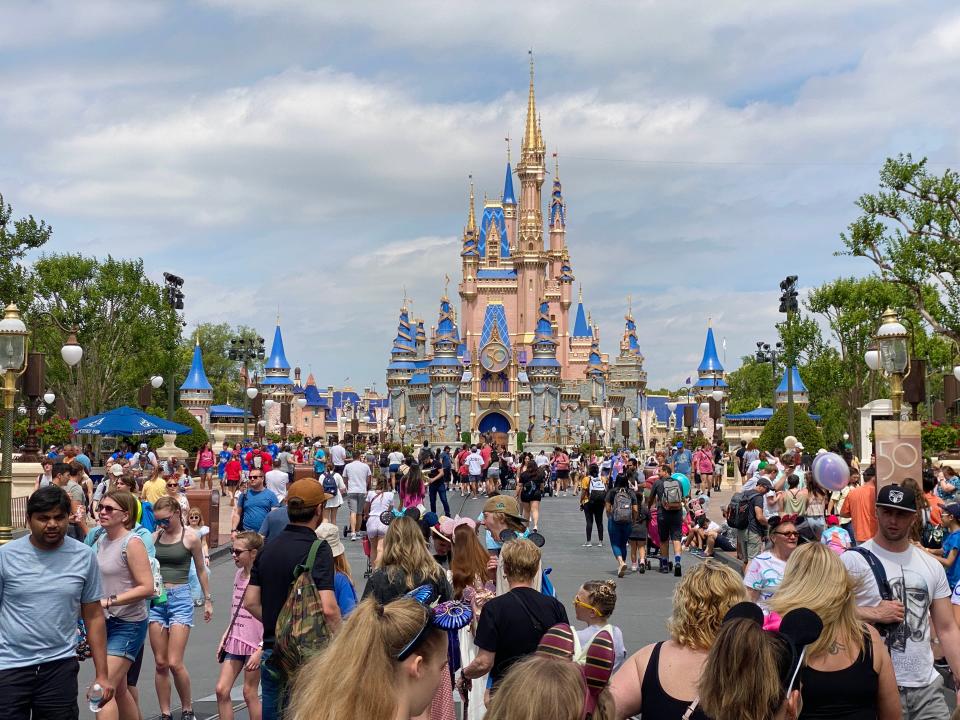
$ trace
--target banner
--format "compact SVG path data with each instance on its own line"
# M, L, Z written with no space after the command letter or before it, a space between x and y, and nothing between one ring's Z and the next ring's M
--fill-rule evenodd
M876 456L877 484L878 490L886 485L894 483L901 484L905 478L912 478L922 487L921 423L917 421L903 421L879 420L874 423L874 451Z

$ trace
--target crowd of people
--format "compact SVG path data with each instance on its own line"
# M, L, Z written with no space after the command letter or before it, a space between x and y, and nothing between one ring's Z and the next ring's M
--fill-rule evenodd
M834 490L821 485L799 446L764 456L746 444L730 457L743 484L712 520L710 501L720 486L725 455L708 443L691 450L681 444L643 459L625 452L586 456L563 449L515 454L487 442L457 448L424 446L416 452L355 452L340 444L275 449L291 456L285 469L269 449L252 446L245 468L242 450L225 448L224 466L240 463L232 519L233 593L216 653L222 669L215 690L221 718L232 718L231 689L240 677L250 718L452 720L458 698L464 719L573 720L641 717L728 720L949 718L944 686L960 671L960 590L957 585L960 538L960 482L947 466L878 490L874 463L851 467L849 483ZM110 458L102 488L94 486L76 454L47 463L27 506L28 534L0 548L0 679L8 718L77 717L77 663L89 657L96 672L87 696L103 717L137 720L143 646L150 640L161 718L170 718L175 688L184 720L193 717L190 675L183 660L195 616L213 620L203 516L183 495L195 480L181 464L158 462L147 453ZM548 496L577 498L585 517L586 547L609 542L619 578L651 568L678 576L665 638L631 653L613 617L624 586L604 572L577 585L572 623L543 566L540 503ZM369 565L362 588L346 557L344 542L362 541ZM474 519L449 510L458 489L462 499L483 497L483 512ZM195 463L196 482L210 483L215 470L205 447ZM314 464L314 477L293 480L293 467L300 461ZM736 553L741 564L714 559L719 552Z

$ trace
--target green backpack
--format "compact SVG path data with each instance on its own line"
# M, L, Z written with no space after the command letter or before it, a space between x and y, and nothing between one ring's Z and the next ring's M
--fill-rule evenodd
M323 541L319 539L314 542L304 563L294 568L294 581L276 622L274 650L270 660L272 666L280 674L282 679L291 679L296 671L312 657L323 649L331 637L325 621L320 594L313 582L312 573L318 551Z

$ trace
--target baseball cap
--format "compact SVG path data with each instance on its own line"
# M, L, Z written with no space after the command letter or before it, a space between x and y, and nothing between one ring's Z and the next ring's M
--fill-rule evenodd
M771 490L773 486L771 481L767 477L763 477L757 480L757 485L758 487L762 486L767 488Z
M289 486L287 496L288 504L294 499L298 500L303 508L316 507L333 496L324 492L321 485L317 480L310 478L302 478Z
M497 495L488 499L483 507L483 513L502 513L522 522L527 522L520 514L519 507L517 501L514 497L505 495Z
M142 450L146 450L148 447L149 446L145 443L141 443L138 447Z
M960 521L960 503L950 503L943 508L943 511L949 514Z
M879 490L876 503L876 507L884 507L906 511L915 513L917 511L915 494L911 489L897 484L891 484L885 486Z
M802 443L798 442L795 445L795 449L802 450L804 449L804 447Z
M826 524L829 526L839 525L839 520L838 516L834 514L831 514L826 517Z
M111 467L111 474L115 477L121 477L124 473L124 469L120 463L114 463Z
M338 527L332 523L324 522L319 525L316 530L316 534L318 538L327 542L331 549L334 558L341 555L346 551L340 539L340 533Z
M757 468L758 470L762 470L767 468L768 464L768 462L764 460L759 462Z

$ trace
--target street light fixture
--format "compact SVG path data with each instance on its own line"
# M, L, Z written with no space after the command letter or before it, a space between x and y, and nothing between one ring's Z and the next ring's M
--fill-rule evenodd
M246 397L251 400L255 399L259 393L258 388L254 387L248 387L246 390Z
M880 368L880 351L877 349L870 349L864 353L864 360L866 364L871 371L878 371Z
M297 406L302 409L306 406L308 400L304 397L298 397L296 401Z
M11 304L6 307L3 318L0 322L0 371L3 375L3 401L5 419L0 449L2 456L0 463L0 546L12 540L12 472L13 428L15 415L14 402L16 390L16 378L25 371L27 357L26 348L28 331L15 304Z
M876 334L877 342L879 346L880 368L890 376L891 396L892 409L895 417L899 418L903 393L903 378L909 364L909 356L907 344L908 332L899 319L895 311L889 308L883 313L881 325Z
M52 391L48 391L44 394L43 399L46 404L51 405L56 401L56 395Z
M151 386L155 389L159 389L163 385L164 379L161 375L155 375L151 377L150 382Z

